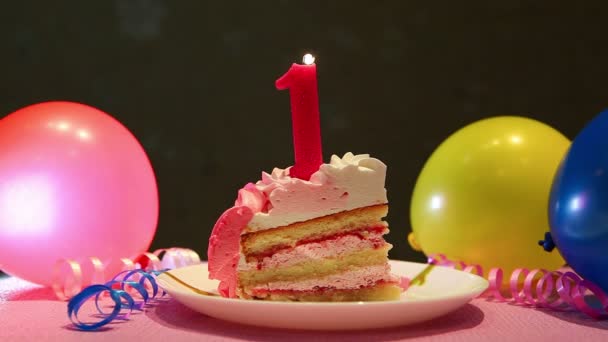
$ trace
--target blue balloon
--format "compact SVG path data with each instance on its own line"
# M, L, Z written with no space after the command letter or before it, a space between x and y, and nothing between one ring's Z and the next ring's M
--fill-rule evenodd
M558 170L553 182L549 204L549 218L552 238L560 253L572 268L585 279L590 280L608 292L608 109L601 113L586 126L573 141ZM551 241L545 241L549 246Z

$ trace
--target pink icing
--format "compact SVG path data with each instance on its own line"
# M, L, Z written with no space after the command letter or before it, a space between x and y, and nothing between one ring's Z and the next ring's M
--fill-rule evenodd
M261 263L255 262L250 262L245 265L239 265L239 270L251 270L260 267L261 269L279 267L285 267L297 264L303 261L325 259L323 258L334 257L348 253L374 248L387 245L387 244L382 238L383 233L371 234L365 238L355 235L347 235L334 239L300 245L292 249L283 250L263 259Z
M223 296L232 298L236 297L236 287L237 283L236 270L239 259L239 249L241 232L253 216L253 212L248 206L236 206L224 212L218 220L214 227L209 241L208 254L208 267L210 279L216 279L220 281L218 288L219 293Z
M235 203L235 207L241 206L245 206L251 209L254 214L260 212L266 212L269 210L268 206L269 202L265 194L260 191L254 183L247 183L243 188L238 191L238 197Z
M355 289L372 286L379 282L394 283L398 283L398 279L390 274L390 265L378 265L357 269L352 271L348 271L340 274L335 274L321 278L312 279L308 279L298 282L285 281L271 282L263 286L256 287L251 290L252 294L272 291L307 291L316 290L321 288L326 289Z

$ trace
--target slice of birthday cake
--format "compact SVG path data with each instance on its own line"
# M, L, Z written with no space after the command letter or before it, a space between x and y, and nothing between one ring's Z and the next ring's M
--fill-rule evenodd
M308 181L290 176L290 169L274 169L272 174L263 173L260 182L248 184L240 190L234 207L227 210L217 221L209 241L208 264L210 278L221 281L218 290L223 296L252 299L298 301L365 301L398 299L402 291L397 277L391 274L387 254L392 246L382 238L389 230L384 218L388 211L385 183L386 164L367 155L355 155L348 153L341 158L333 155L329 164L322 164Z

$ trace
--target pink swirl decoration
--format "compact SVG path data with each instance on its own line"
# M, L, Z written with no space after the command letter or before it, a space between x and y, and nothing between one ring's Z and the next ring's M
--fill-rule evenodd
M508 291L501 291L503 287L504 271L500 268L491 268L488 273L489 288L480 297L492 298L500 302L510 302L515 304L562 311L577 310L595 319L608 319L608 297L599 286L583 279L573 272L550 271L542 269L529 270L525 268L519 268L510 273ZM482 267L478 265L469 265L460 261L452 261L442 254L429 255L428 262L435 265L449 267L484 277L484 273ZM599 303L602 308L596 308L589 303L594 299ZM510 294L505 296L504 292Z
M85 287L91 284L103 284L115 274L106 274L105 270L109 264L118 263L121 265L121 272L142 269L153 271L160 271L164 269L172 269L197 264L201 262L199 255L192 250L184 248L169 248L165 249L159 249L153 252L145 252L133 259L125 258L121 258L117 260L111 260L104 264L98 257L91 257L79 260L69 259L62 259L57 261L54 266L52 289L59 300L67 300L75 296Z

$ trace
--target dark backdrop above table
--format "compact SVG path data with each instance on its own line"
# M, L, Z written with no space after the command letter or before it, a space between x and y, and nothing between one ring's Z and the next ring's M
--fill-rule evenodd
M42 101L62 99L87 103L114 115L138 137L151 158L158 180L161 202L160 221L153 247L179 246L193 248L204 256L211 228L222 211L233 204L238 189L247 182L258 180L262 170L271 171L274 166L285 167L293 163L289 99L288 93L276 91L273 82L307 51L317 56L324 155L326 160L334 153L369 153L389 164L387 184L391 205L389 220L392 230L387 239L394 244L392 258L423 260L421 255L412 251L405 240L409 229L409 203L416 177L433 150L452 132L478 119L498 115L525 115L550 124L571 138L599 111L607 106L608 38L604 24L608 3L600 2L577 8L573 3L509 1L498 2L350 1L204 1L117 0L111 1L13 1L0 5L0 117L26 105Z

